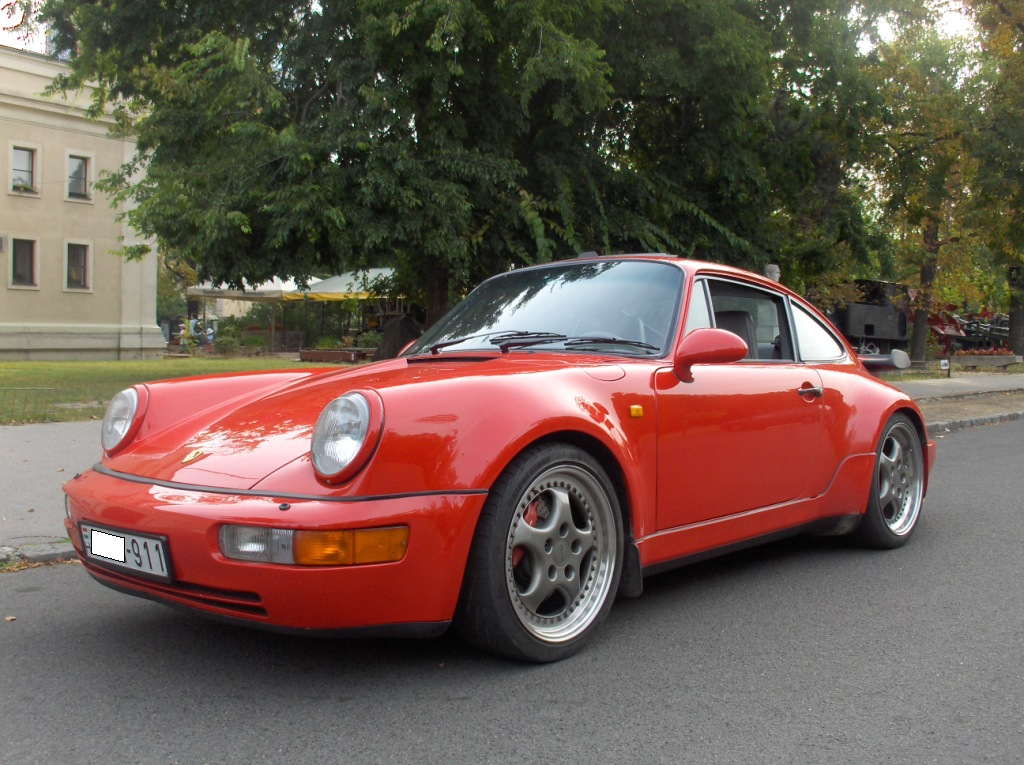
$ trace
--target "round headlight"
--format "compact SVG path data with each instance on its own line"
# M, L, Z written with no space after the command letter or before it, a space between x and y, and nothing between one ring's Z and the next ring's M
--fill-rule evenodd
M116 450L119 446L126 442L128 435L132 433L139 407L139 395L135 388L129 388L115 395L108 406L102 425L101 436L101 446L109 454Z
M343 481L355 474L363 465L375 446L379 436L381 420L381 404L375 396L369 397L363 393L353 392L344 395L332 401L320 414L313 433L311 451L314 468L321 477L332 483Z

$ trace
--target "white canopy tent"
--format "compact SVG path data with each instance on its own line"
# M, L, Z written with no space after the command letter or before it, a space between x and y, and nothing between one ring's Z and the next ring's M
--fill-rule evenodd
M298 286L293 279L283 280L275 278L252 287L246 284L244 290L235 289L208 283L187 288L186 293L190 297L203 299L204 323L206 322L206 299L212 299L216 301L215 313L218 317L243 315L248 309L243 304L253 302L261 302L270 304L271 313L269 347L272 351L276 346L276 322L274 314L274 305L283 302L287 294L298 290ZM320 281L315 279L310 282Z
M300 289L292 279L285 280L273 279L253 287L246 286L243 291L207 283L187 288L187 294L192 297L259 302L277 302L301 300L324 301L355 299L365 299L371 297L370 289L377 280L390 278L395 271L391 268L370 268L348 272L321 280L312 277L306 289Z
M221 286L216 286L209 282L186 288L187 296L196 297L253 302L280 302L284 300L286 295L298 291L298 286L293 279L283 280L275 278L254 287L246 286L244 290L235 289ZM321 280L311 279L311 286Z
M300 289L294 280L273 279L253 287L247 286L242 290L207 283L187 288L188 297L204 299L213 299L217 301L216 313L220 316L242 315L247 309L243 308L242 302L260 302L269 303L271 308L271 324L270 347L275 348L275 322L273 318L274 304L298 301L313 302L324 302L350 300L365 300L371 297L370 289L378 280L390 277L395 271L391 268L371 268L345 273L325 279L311 279L306 289Z
M370 289L378 280L390 278L395 270L391 268L371 268L363 270L343 273L311 284L307 290L296 290L285 293L283 299L289 301L298 300L325 301L355 299L366 299L371 297Z

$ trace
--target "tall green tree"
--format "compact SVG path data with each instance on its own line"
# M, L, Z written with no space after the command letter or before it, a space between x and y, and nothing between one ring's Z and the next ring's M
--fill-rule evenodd
M89 0L50 0L42 10L59 47L74 51L72 75L59 86L73 87L88 79L99 83L98 99L115 104L122 129L138 139L138 157L105 183L108 190L134 205L129 221L181 257L199 262L201 276L234 284L280 275L300 278L345 267L393 262L412 289L423 286L432 316L446 308L450 293L508 264L551 258L553 235L577 245L567 214L576 188L564 189L560 212L547 189L578 175L600 148L587 140L587 129L609 100L608 67L594 38L615 4L601 0L495 3L452 0L327 2L123 3L114 6ZM564 220L560 230L544 225L544 213Z
M902 246L906 260L918 273L914 303L911 357L919 361L926 358L929 315L932 309L941 248L962 239L970 199L969 182L973 170L965 145L977 118L970 97L971 49L962 42L942 36L931 24L905 27L896 39L877 48L875 74L885 106L874 128L881 141L870 170L892 228Z
M981 37L984 64L981 75L985 82L983 118L972 137L970 148L979 165L976 187L978 196L987 201L985 221L989 246L1006 272L1010 295L1010 344L1015 353L1024 355L1024 248L1024 75L1024 0L968 0L966 4L973 14Z
M883 245L874 226L861 212L865 190L856 171L872 151L870 124L884 106L874 82L864 44L876 35L880 22L890 17L917 18L921 13L917 2L772 2L662 1L644 2L643 13L623 21L606 39L616 96L609 114L610 147L619 165L633 168L644 189L638 194L652 203L632 205L667 248L760 270L768 262L781 263L786 280L801 288L836 267L838 259L865 262Z
M927 15L919 2L832 2L761 2L763 24L770 35L770 52L773 65L767 109L770 125L765 160L772 181L771 198L775 203L762 218L771 222L771 234L767 247L797 287L819 281L830 272L869 268L886 246L875 221L864 212L874 193L865 183L862 167L871 163L879 148L874 127L886 106L876 78L872 45L879 43L879 27L896 22L920 24Z
M237 285L277 276L298 278L365 265L395 265L404 294L421 295L432 319L460 292L484 276L512 266L571 255L582 250L666 250L756 267L774 260L804 281L820 274L843 252L864 259L873 247L860 208L855 169L865 150L865 123L879 106L866 77L861 43L884 15L916 5L908 0L443 0L226 0L218 3L79 0L45 0L41 10L58 48L71 52L71 73L57 88L98 83L96 108L113 105L120 129L137 140L138 155L103 185L129 207L128 220L175 258L199 264L200 277Z

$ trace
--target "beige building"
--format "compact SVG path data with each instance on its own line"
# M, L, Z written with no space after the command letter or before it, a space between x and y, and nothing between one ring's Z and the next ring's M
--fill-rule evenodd
M129 359L159 355L166 345L156 322L156 254L140 262L128 262L111 251L140 240L92 184L103 170L114 170L133 155L132 143L108 135L111 119L92 120L85 114L88 93L70 94L67 101L40 95L65 65L44 56L0 46L0 225L0 359Z

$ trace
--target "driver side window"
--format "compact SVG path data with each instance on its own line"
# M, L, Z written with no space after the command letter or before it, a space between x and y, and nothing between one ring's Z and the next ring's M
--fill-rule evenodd
M707 279L714 326L737 334L746 342L749 350L747 359L760 361L791 361L795 359L784 298L781 294L723 279Z
M691 289L691 293L684 331L684 336L695 329L712 327L705 284L705 280L696 280Z

